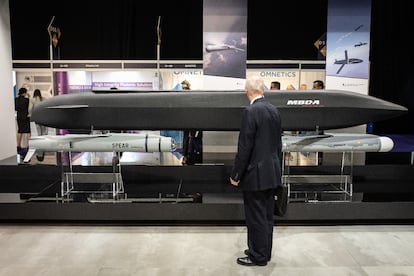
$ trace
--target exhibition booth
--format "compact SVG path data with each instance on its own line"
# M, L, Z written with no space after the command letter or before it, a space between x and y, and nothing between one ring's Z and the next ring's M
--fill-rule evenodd
M0 170L2 181L0 197L0 219L8 221L46 221L144 223L177 223L184 222L207 223L240 223L244 220L243 201L240 192L227 183L237 146L238 131L205 131L203 143L203 161L194 165L182 165L180 154L182 132L167 133L163 130L125 129L125 133L149 133L157 135L172 135L176 141L176 148L170 152L125 152L121 154L110 152L46 152L43 161L34 157L28 162L23 162L24 156L17 155L1 161ZM276 222L297 223L328 223L341 222L350 223L382 221L412 221L414 204L414 169L407 153L395 163L401 153L351 152L323 152L323 158L316 152L289 152L284 159L284 180L290 187L288 211L285 217L276 218ZM34 89L40 89L44 97L54 97L65 94L94 92L103 93L143 93L151 91L181 91L181 83L186 79L191 85L191 90L203 92L205 86L201 61L163 61L158 64L154 61L58 61L14 61L15 87L26 87L32 96ZM321 61L247 61L246 76L261 76L267 85L276 80L280 82L282 91L291 87L299 91L300 85L307 85L309 91L314 80L325 80L325 63ZM354 128L333 130L337 132L366 133L366 124ZM108 129L90 129L91 134L106 134ZM49 128L49 134L63 134L61 130ZM33 122L32 138L37 136ZM378 162L388 156L389 163ZM265 93L279 93L270 90Z

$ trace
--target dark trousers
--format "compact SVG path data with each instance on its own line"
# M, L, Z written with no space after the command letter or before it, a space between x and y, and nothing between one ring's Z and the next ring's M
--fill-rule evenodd
M273 236L274 216L274 206L275 202L274 197L274 189L271 189L263 191L243 191L245 213L247 229L247 241L250 259L254 262L261 263L270 261L271 257Z

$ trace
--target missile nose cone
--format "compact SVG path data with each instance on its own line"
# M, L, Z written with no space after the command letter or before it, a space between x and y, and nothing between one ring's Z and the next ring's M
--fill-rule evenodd
M379 152L387 152L391 151L394 145L393 140L391 138L387 137L380 137L380 147Z
M177 145L175 140L172 138L171 139L171 151L175 151L176 149L176 145Z

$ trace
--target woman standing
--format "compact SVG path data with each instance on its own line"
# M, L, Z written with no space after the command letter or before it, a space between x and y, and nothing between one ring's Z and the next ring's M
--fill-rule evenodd
M42 96L41 92L39 89L35 89L34 92L31 102L31 106L30 113L34 110L39 103L41 103L44 99ZM37 133L39 136L48 134L48 127L42 125L36 124L36 127Z

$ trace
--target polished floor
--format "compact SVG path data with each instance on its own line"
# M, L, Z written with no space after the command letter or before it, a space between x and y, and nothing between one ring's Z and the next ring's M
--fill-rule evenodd
M236 258L243 255L243 251L246 247L246 229L242 226L131 226L81 225L42 225L0 224L0 275L45 275L88 275L107 276L130 275L171 275L297 275L316 276L367 275L372 276L393 275L397 276L414 275L414 225L300 226L275 226L273 254L272 261L263 267L244 267L236 263Z

